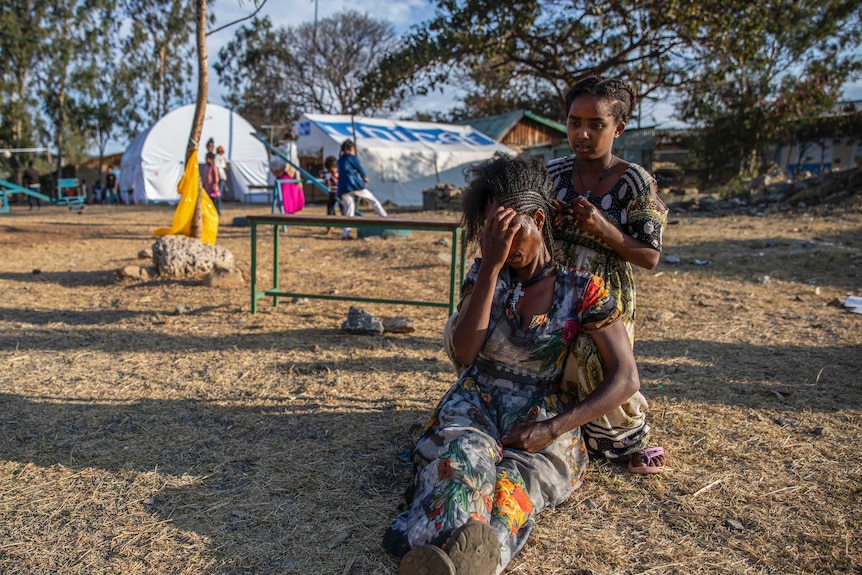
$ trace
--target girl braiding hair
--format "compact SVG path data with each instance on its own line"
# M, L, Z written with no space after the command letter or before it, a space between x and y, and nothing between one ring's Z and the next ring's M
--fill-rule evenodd
M576 83L567 93L565 97L565 111L570 110L573 102L577 97L584 95L592 95L603 100L611 101L611 113L617 123L627 122L635 109L637 98L633 90L629 84L621 80L596 76L590 76Z
M462 224L466 229L465 237L468 244L481 241L488 208L492 203L513 208L519 215L532 216L537 210L542 210L546 223L542 228L543 241L549 253L553 256L555 251L553 235L550 223L553 182L542 158L523 155L514 157L498 151L490 160L468 167L464 174L468 184L462 196Z

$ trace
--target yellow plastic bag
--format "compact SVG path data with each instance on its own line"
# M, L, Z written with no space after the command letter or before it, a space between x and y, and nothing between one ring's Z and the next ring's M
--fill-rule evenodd
M188 158L183 175L178 185L178 193L182 196L174 214L171 227L157 229L153 232L155 236L159 237L167 235L184 235L189 236L198 194L201 188L199 169L197 161L197 149L195 149ZM202 203L203 217L202 242L215 245L218 231L218 213L209 195L204 194Z

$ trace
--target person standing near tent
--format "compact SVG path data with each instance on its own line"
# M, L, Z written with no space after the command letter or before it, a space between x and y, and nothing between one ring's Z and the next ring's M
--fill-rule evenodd
M216 147L216 153L214 163L218 172L219 184L219 188L222 195L227 195L228 183L227 171L229 166L224 147L220 145Z
M356 146L352 140L348 139L342 143L340 156L337 162L338 170L338 195L342 205L342 215L352 218L355 214L357 198L365 199L369 202L376 213L382 217L386 217L387 213L379 201L366 186L369 181L363 168L356 155ZM342 239L350 239L351 228L343 228Z
M24 174L26 184L28 188L36 192L40 192L40 177L38 171L34 168L34 163L31 159L28 164L28 167ZM33 197L28 195L28 206L31 211L33 208ZM42 208L40 199L37 197L35 198L38 209Z
M116 176L113 172L112 166L108 166L105 176L105 185L103 192L104 203L112 204L113 203L118 203L117 188L117 181Z
M212 152L208 152L206 156L206 164L204 170L204 185L206 193L209 195L215 205L218 214L221 215L221 192L219 186L219 178L217 169L214 163L215 156Z
M329 188L326 210L327 215L336 215L336 207L338 204L338 171L337 158L334 156L327 156L324 161L324 170L322 176L323 183ZM331 233L331 228L327 227L326 234Z

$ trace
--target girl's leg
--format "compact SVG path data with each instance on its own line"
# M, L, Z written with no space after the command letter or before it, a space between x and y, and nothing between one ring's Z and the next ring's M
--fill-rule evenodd
M348 217L353 217L355 208L354 192L342 194L340 198L342 206L342 215ZM344 228L342 235L343 239L349 237L351 228Z
M363 189L352 193L357 196L367 200L371 205L375 212L382 217L386 217L387 213L380 202L378 200L368 189Z

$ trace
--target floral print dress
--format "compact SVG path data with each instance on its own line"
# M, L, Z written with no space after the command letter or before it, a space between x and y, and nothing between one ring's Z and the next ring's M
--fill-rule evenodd
M569 343L583 330L610 323L618 317L615 303L604 288L602 279L582 271L558 267L555 271L556 282L552 306L548 313L533 317L529 330L522 330L511 299L520 286L505 267L496 281L488 336L478 356L438 404L412 454L416 471L413 498L408 509L399 515L388 529L383 545L399 558L412 548L428 543L442 546L452 531L472 518L490 523L500 540L501 557L498 573L524 545L539 511L562 503L581 482L588 459L579 428L562 435L537 454L502 447L500 439L520 422L549 419L569 408L572 399L560 389L560 379ZM465 280L463 293L468 293L476 281L480 260L476 260Z
M553 221L553 234L565 265L586 270L604 279L606 288L616 301L633 346L636 305L636 293L632 266L599 238L575 226L572 216L558 214ZM645 169L631 162L623 175L607 194L586 197L617 228L634 238L645 242L660 252L668 209L653 191L653 178ZM645 447L650 428L646 422L644 411L647 406L645 398L638 392L625 404L598 420L586 424L583 429L590 452L612 459L629 455ZM603 367L597 349L589 337L578 337L572 349L572 355L566 366L565 386L578 389L576 394L579 400L589 395L604 378ZM548 162L548 169L553 179L556 199L569 203L579 196L573 185L573 170L576 164L575 155Z

